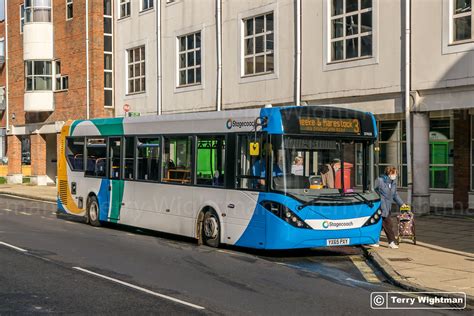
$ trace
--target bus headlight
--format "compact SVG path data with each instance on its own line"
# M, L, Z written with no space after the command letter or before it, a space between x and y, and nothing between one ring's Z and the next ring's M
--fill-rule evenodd
M292 211L285 206L277 202L271 201L262 201L260 204L266 209L284 221L293 226L299 228L304 228L311 229L311 227L305 223L301 218Z
M362 227L373 225L379 222L381 218L382 211L379 208L365 223Z

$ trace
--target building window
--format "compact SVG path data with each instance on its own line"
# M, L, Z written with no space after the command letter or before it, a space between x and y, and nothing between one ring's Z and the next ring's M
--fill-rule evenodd
M25 0L25 23L38 22L51 22L51 0Z
M20 33L24 33L23 32L25 21L25 9L24 4L21 4L20 7Z
M111 107L113 106L113 21L112 4L112 0L104 0L104 106Z
M243 75L256 75L274 72L274 16L273 12L265 14L243 19L243 27L244 31L243 36Z
M331 14L329 31L330 33L330 60L333 62L360 58L371 57L373 53L372 48L372 0L331 0Z
M68 20L73 18L73 0L66 0L66 19Z
M119 0L120 2L120 18L124 18L130 16L131 6L130 0Z
M141 0L141 11L143 11L153 8L154 4L154 0Z
M179 65L178 70L179 86L184 86L197 84L201 84L201 32L194 33L178 37L178 44L179 48L178 57L178 61Z
M34 91L52 91L52 69L51 61L25 61L25 73L26 75L25 90L29 92Z
M474 19L474 10L472 10L472 0L452 0L452 4L453 8L452 10L453 14L452 18L453 42L462 42L469 41L474 39L474 29L472 23Z
M378 122L379 137L375 151L375 170L376 176L384 175L384 171L387 166L394 166L399 170L398 185L403 187L407 187L407 171L406 140L406 136L405 121L382 121ZM356 174L356 178L361 178L361 175ZM360 163L356 161L358 166ZM358 169L356 169L356 173L358 173Z
M58 59L56 62L55 60L55 91L63 91L68 90L68 77L66 74L66 76L61 74L61 63Z
M127 76L128 86L127 93L129 94L140 93L145 92L145 46L135 48L127 50L128 59Z
M453 147L454 143L453 136L452 120L448 118L444 118L440 119L430 119L430 188L453 189Z

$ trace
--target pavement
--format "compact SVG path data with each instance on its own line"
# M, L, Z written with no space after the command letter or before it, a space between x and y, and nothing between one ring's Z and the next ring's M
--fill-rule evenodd
M364 247L365 254L371 264L377 268L391 283L408 291L432 291L463 292L467 294L470 307L474 305L474 215L469 213L457 214L438 213L416 217L416 230L417 242L415 246L411 240L402 240L398 249L388 249L385 237L382 233L381 243L379 248ZM0 185L0 194L7 194L32 199L52 202L56 201L56 187L44 187L24 185ZM327 266L323 264L316 269L324 272ZM305 262L295 265L290 261L289 266L306 266Z
M402 240L398 249L388 248L386 237L382 235L380 247L376 248L366 247L367 255L382 272L396 285L411 291L431 291L464 292L468 297L470 305L474 302L474 217L470 214L459 215L441 214L431 214L415 217L417 242L415 246L410 239ZM396 217L392 220L396 224Z

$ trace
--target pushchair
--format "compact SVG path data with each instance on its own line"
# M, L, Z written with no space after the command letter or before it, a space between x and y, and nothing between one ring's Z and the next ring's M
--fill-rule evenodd
M411 206L405 206L400 208L400 213L397 217L398 221L398 235L397 240L399 244L402 239L411 239L416 246L416 236L415 223L414 214L411 210Z

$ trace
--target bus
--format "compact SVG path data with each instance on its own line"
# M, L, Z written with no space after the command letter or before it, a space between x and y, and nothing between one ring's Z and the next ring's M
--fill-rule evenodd
M110 118L69 121L63 126L60 136L60 153L58 161L58 212L84 217L93 227L109 222L195 238L199 243L214 247L224 244L261 249L286 249L369 244L378 243L381 229L380 198L373 188L373 145L378 136L374 116L370 113L341 108L317 106L288 106L252 109L152 116Z

